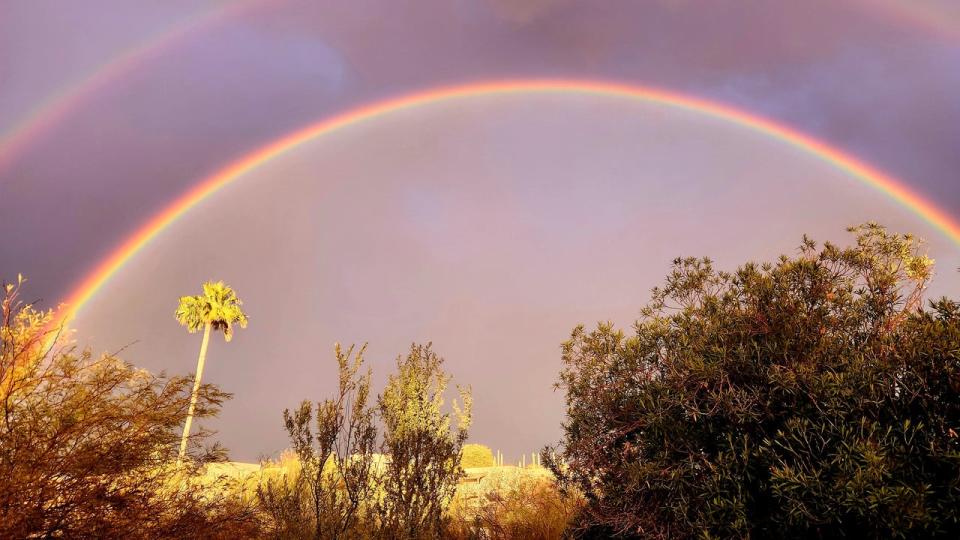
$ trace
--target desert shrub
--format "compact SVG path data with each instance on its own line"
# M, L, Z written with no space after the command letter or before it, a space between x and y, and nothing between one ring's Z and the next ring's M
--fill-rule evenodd
M922 310L922 292L932 272L932 261L920 254L920 244L910 236L893 235L875 224L854 228L857 245L845 248L805 240L798 254L770 264L745 264L733 273L717 272L708 259L680 259L628 336L606 323L589 332L578 326L563 347L560 386L566 393L567 411L560 459L546 460L566 485L579 487L588 499L582 525L631 537L958 537L960 530L960 309L959 303L943 299Z
M272 534L279 538L341 539L362 537L370 522L367 513L375 496L374 450L377 436L373 407L368 404L370 396L370 371L358 376L363 362L364 346L354 355L353 347L344 352L338 343L334 349L338 367L338 392L334 398L317 403L314 432L314 405L305 400L295 412L284 410L284 423L292 444L295 459L287 456L285 465L277 475L265 476L258 490L259 501L269 518Z
M528 540L556 540L564 538L570 524L582 504L582 497L575 493L561 493L552 476L519 472L492 474L490 480L478 490L464 488L459 491L450 509L446 537L451 539Z
M277 465L264 464L257 491L259 503L269 525L269 535L278 538L363 538L416 539L439 538L442 533L443 513L462 473L460 458L470 419L470 391L461 389L462 410L454 401L452 414L445 411L444 393L451 379L442 369L442 360L427 346L414 345L409 355L397 359L398 372L391 376L375 407L369 406L370 372L357 376L362 363L363 348L353 357L351 349L343 353L338 344L339 395L318 404L314 432L314 406L305 400L297 411L284 411L284 422L294 448ZM382 421L384 433L380 447L384 454L375 453L377 419Z
M301 470L299 459L292 450L285 450L277 462L261 462L261 470L257 478L256 494L259 507L264 516L266 535L271 538L282 539L304 539L313 538L316 528L315 510L312 506L305 481L301 477Z
M386 387L378 402L384 431L382 448L388 459L384 468L381 484L382 493L378 502L378 537L393 539L415 539L438 538L442 537L444 512L463 472L460 463L461 450L467 437L471 416L471 396L468 389L459 389L463 409L453 402L453 413L445 412L443 397L451 378L442 369L443 360L427 345L413 344L408 355L397 358L397 372L389 377Z
M0 538L54 537L87 538L229 537L254 535L257 531L256 517L249 505L224 490L208 490L194 479L194 464L224 455L221 448L200 448L200 442L210 434L201 430L191 441L189 466L175 466L179 428L187 414L192 380L184 377L156 377L111 355L96 357L66 344L58 328L50 329L52 315L17 301L22 281L4 286L0 315ZM197 417L212 417L229 395L210 385L202 385L197 404Z
M491 467L495 465L493 451L488 447L481 444L472 443L463 445L461 453L461 466L465 468Z

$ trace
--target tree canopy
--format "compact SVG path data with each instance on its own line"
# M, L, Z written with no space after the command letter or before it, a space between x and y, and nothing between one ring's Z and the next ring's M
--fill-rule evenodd
M181 297L175 315L176 320L192 333L202 330L209 323L214 331L223 331L226 342L232 341L233 325L236 324L243 328L247 327L248 319L242 308L242 303L234 290L222 281L208 281L203 284L203 294Z
M923 309L923 292L933 271L933 261L922 254L922 244L909 235L896 235L873 223L851 229L857 240L854 246L819 245L805 237L798 253L767 264L747 263L731 273L716 270L709 259L679 258L629 334L605 322L590 332L578 326L562 349L563 366L558 386L566 393L567 407L560 458L544 457L566 485L579 488L589 501L580 522L584 532L631 537L839 537L957 537L960 530L960 304L941 298Z

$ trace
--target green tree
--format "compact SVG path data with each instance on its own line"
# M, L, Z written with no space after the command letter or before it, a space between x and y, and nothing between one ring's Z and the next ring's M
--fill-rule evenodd
M472 398L469 389L458 387L462 408L454 401L452 405L453 413L445 412L445 392L451 379L442 369L443 360L427 345L413 344L408 355L397 358L397 372L389 377L386 387L378 402L384 430L382 448L388 458L382 477L382 493L377 510L379 521L378 538L403 539L441 538L443 531L443 514L453 495L463 471L460 465L462 447L467 438L471 417Z
M234 324L245 328L248 321L247 316L241 308L242 303L234 291L222 281L203 283L203 295L187 296L181 297L175 315L176 320L192 334L203 329L203 335L189 408L185 422L177 461L181 462L186 453L189 435L194 414L197 397L199 393L209 339L211 331L223 331L226 342L232 341Z
M628 335L605 322L589 333L579 326L562 348L563 367L558 385L566 394L566 418L560 458L543 457L565 485L578 487L588 500L581 524L594 534L633 537L959 537L960 529L960 304L944 298L923 309L922 293L932 273L932 261L921 253L921 244L910 235L894 235L874 223L851 229L857 240L855 247L818 246L806 237L797 255L769 264L746 263L733 273L716 271L708 259L679 259Z

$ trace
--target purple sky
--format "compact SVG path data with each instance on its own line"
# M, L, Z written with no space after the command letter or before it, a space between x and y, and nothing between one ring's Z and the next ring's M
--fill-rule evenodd
M558 368L559 344L575 323L609 318L627 326L674 255L706 253L728 264L791 250L803 231L843 241L842 226L871 218L927 236L942 271L934 291L957 294L957 250L925 224L854 180L784 146L732 126L636 103L585 98L531 96L458 102L397 115L310 144L240 181L187 216L126 267L80 315L81 342L109 351L139 339L124 355L150 369L191 372L198 339L183 333L171 319L176 296L194 292L205 278L224 278L238 289L252 316L251 327L228 346L214 345L208 377L238 395L215 426L237 459L252 459L284 448L278 413L303 397L322 398L330 389L332 341L370 341L370 357L382 382L391 361L410 341L433 339L459 381L475 386L477 406L475 438L515 455L556 439L563 405L550 388ZM352 106L436 85L515 77L607 79L653 85L721 101L780 121L817 136L897 176L955 216L960 209L960 32L956 12L944 8L936 28L898 12L894 2L633 1L629 2L519 1L315 2L273 2L219 20L146 58L74 108L0 171L0 272L8 278L21 271L31 279L30 293L52 304L133 229L201 177L279 135ZM218 3L182 0L161 2L12 0L0 4L0 133L112 57Z

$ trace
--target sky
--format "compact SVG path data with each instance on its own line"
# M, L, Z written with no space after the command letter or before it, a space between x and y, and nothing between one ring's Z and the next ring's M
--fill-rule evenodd
M532 94L459 99L393 113L309 142L260 167L192 209L143 249L82 309L75 323L79 343L99 351L122 350L123 358L154 371L192 372L200 337L187 335L171 317L178 295L198 293L203 279L224 279L238 290L252 321L230 344L214 343L204 378L236 394L213 426L236 460L254 460L285 448L280 412L304 399L322 399L333 389L333 342L369 342L368 358L379 384L411 341L432 341L457 382L473 386L477 411L471 439L505 451L509 460L559 439L563 396L551 388L559 368L559 345L575 325L609 319L627 328L676 255L711 255L725 268L793 251L802 233L843 242L846 226L871 219L925 237L940 269L932 294L960 294L958 246L893 200L798 149L728 122L620 97ZM28 276L29 295L52 307L144 221L210 173L293 130L352 108L423 89L468 82L523 78L601 80L657 87L726 104L801 130L894 176L957 220L960 211L960 12L949 1L848 0L791 2L678 0L587 3L563 0L416 1L86 1L7 0L0 4L0 253L2 277Z

